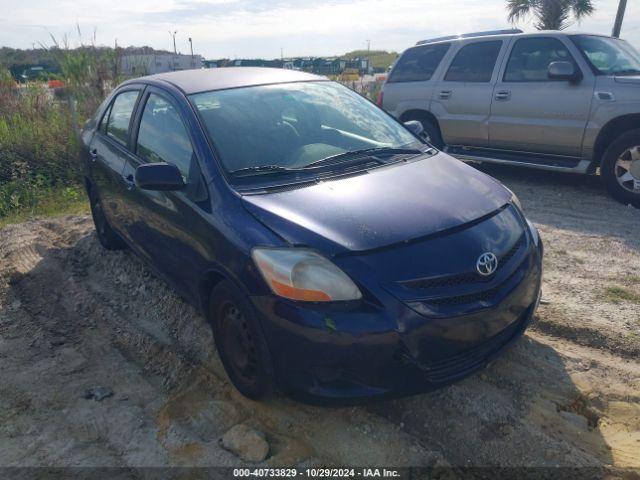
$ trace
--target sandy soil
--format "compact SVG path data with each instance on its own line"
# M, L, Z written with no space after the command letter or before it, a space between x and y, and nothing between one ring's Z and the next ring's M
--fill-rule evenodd
M517 192L529 217L539 226L546 248L543 302L532 327L519 342L487 370L437 392L355 408L324 408L301 405L280 396L260 404L243 399L229 384L212 345L211 334L202 317L159 280L130 252L105 252L97 242L90 219L81 216L36 220L0 229L0 466L87 466L242 465L242 461L220 446L219 437L232 426L243 421L265 433L272 449L264 465L360 465L547 466L640 468L640 211L617 204L604 193L597 179L495 167L482 167ZM101 402L84 398L86 389L104 385L115 393Z

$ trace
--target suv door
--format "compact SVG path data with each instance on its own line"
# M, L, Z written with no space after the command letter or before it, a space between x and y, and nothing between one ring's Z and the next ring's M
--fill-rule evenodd
M94 193L99 196L102 208L111 226L120 231L122 227L122 215L126 209L124 203L125 186L123 180L122 173L130 140L130 125L141 91L141 87L127 87L117 93L105 110L95 134L90 143L90 161L88 167L88 173L93 185Z
M155 87L148 87L142 100L135 124L133 137L134 151L126 159L123 174L131 184L128 193L128 209L126 217L126 234L130 239L135 249L182 293L188 296L193 294L195 273L200 270L201 257L196 254L197 247L194 243L193 218L198 215L197 210L206 208L207 190L193 146L192 137L181 112L172 98ZM177 166L185 182L185 188L179 191L152 191L138 188L134 182L136 168L142 163L168 162Z
M489 123L489 146L493 148L579 157L584 132L588 118L594 89L594 78L590 71L581 67L572 53L573 47L559 38L547 36L518 38L513 44L502 75L495 88ZM556 61L571 61L584 78L577 82L549 79L548 74L549 64Z
M450 145L486 146L488 142L488 125L493 87L495 80L494 70L504 44L503 40L487 40L464 43L456 53L442 79L435 84L431 106L431 110L438 120L444 143Z

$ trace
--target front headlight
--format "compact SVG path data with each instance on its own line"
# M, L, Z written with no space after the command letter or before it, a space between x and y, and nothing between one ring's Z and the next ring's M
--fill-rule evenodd
M252 258L273 293L282 297L294 300L318 302L356 300L362 297L361 293L358 288L349 277L330 261L321 255L310 250L294 248L255 248L252 252Z

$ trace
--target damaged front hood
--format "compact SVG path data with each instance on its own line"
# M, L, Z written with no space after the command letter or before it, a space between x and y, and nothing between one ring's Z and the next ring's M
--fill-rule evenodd
M485 174L443 153L422 160L397 164L372 170L368 173L324 182L309 186L271 193L243 196L244 205L256 218L291 244L309 246L337 253L341 251L364 251L414 239L459 226L495 211L509 201L511 194L498 182Z

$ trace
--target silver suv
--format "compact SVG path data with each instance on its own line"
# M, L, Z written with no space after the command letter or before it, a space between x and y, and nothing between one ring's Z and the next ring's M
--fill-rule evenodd
M421 122L430 141L433 145L462 160L505 163L529 167L586 174L600 173L609 192L619 201L640 207L640 54L624 40L599 35L562 33L553 31L525 34L518 30L469 34L422 41L405 51L394 65L379 97L379 105L403 122L416 119Z

